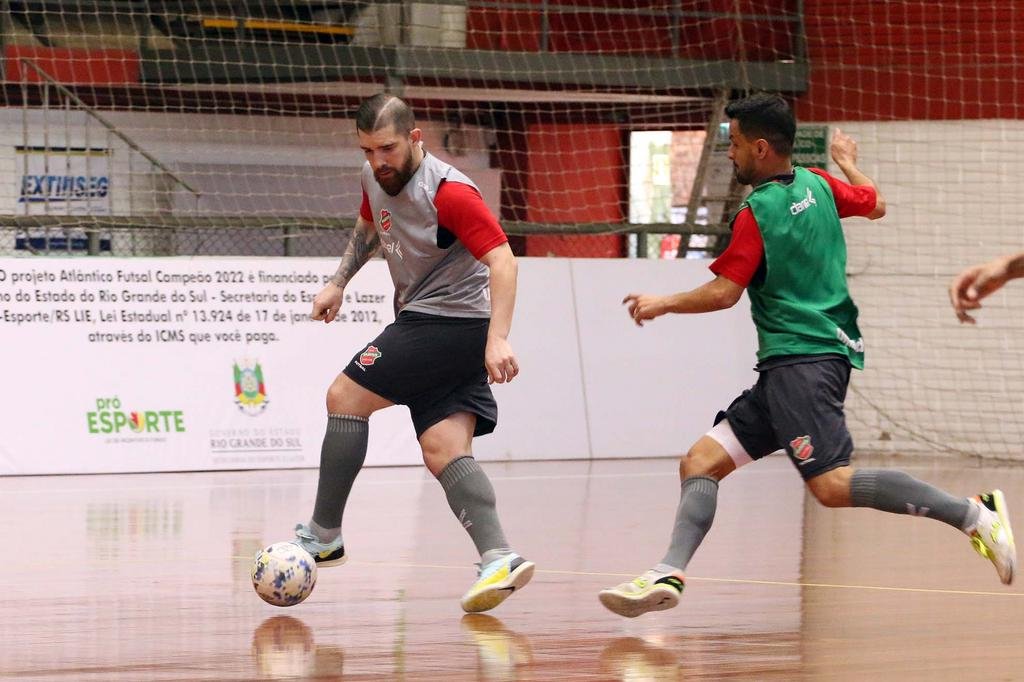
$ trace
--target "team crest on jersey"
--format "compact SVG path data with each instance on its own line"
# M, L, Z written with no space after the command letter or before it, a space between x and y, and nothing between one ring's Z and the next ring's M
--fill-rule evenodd
M810 436L806 435L793 439L789 444L794 457L801 461L801 464L811 461L811 456L814 450Z
M364 367L373 365L377 359L378 359L383 355L376 346L370 345L366 349L359 357L359 364Z
M391 216L390 212L386 209L381 208L380 213L380 227L383 232L387 232L392 228Z

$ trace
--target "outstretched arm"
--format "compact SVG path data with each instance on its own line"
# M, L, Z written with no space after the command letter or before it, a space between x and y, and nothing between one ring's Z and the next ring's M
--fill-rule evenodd
M667 313L698 313L711 312L732 307L738 302L745 288L722 275L692 290L664 296L630 293L621 301L628 306L628 311L631 317L638 326L643 326L644 321L653 319Z
M851 184L857 186L869 186L875 189L876 195L876 204L874 208L866 217L873 220L883 217L886 211L885 200L876 184L857 167L857 142L837 128L833 133L830 149L832 158Z
M329 282L314 299L311 317L315 320L322 320L326 323L332 322L340 311L344 288L356 273L380 249L380 241L373 223L359 217L337 270L331 277Z
M953 279L949 287L949 297L954 310L961 323L975 324L977 320L966 311L982 308L980 300L1002 287L1008 280L1024 277L1024 251L1016 254L1000 257L989 262L969 267Z

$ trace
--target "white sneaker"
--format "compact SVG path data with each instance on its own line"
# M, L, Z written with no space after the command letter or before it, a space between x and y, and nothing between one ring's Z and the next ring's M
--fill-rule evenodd
M648 612L670 609L677 605L684 587L684 577L682 573L676 572L666 574L649 570L641 576L612 588L602 590L599 594L599 599L604 606L618 615L633 618Z
M992 561L1002 582L1007 585L1012 583L1017 560L1015 546L1004 494L998 489L987 493L983 493L970 500L979 507L979 515L973 531L969 534L971 542L977 552Z

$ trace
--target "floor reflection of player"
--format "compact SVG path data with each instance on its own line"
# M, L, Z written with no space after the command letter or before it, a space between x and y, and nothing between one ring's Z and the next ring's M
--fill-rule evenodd
M602 673L614 675L611 679L627 681L641 680L648 681L679 680L683 679L677 656L673 652L637 637L622 637L611 641L600 654L600 665Z
M491 616L479 614L468 614L461 619L462 628L469 634L477 648L479 665L478 669L479 679L492 682L518 679L517 667L530 664L533 659L531 646L526 636L511 630L500 620Z
M258 673L261 677L278 678L340 678L343 671L344 654L340 647L316 646L311 628L299 619L284 615L267 618L254 630L252 648Z

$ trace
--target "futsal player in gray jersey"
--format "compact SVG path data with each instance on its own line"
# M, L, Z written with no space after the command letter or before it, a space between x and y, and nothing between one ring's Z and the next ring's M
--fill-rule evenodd
M517 265L502 229L469 177L424 151L411 109L399 98L381 93L361 103L356 116L357 134L366 159L361 178L363 201L352 237L331 282L313 300L312 318L329 323L338 315L345 287L365 262L382 251L394 282L396 320L354 356L327 392L328 425L322 447L316 502L310 523L297 525L295 542L310 552L319 566L341 565L347 559L341 531L344 506L366 455L369 415L395 404L408 405L426 467L439 479L452 510L481 555L478 579L460 600L466 612L488 611L531 580L535 565L512 551L498 518L494 488L471 454L472 438L494 431L498 410L489 384L512 381L520 370L508 340L516 290Z

